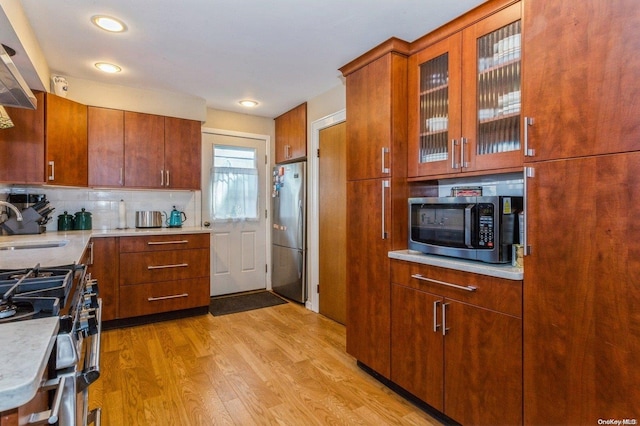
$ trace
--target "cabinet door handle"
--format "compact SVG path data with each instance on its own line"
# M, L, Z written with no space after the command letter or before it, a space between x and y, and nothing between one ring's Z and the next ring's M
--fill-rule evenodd
M462 139L461 137L460 150L460 160L461 158L460 167L463 168L467 168L469 167L469 163L465 161L465 148L468 144L468 139L463 137Z
M528 179L535 177L535 169L532 167L524 167L523 194L524 194L523 201L523 242L522 240L523 248L523 255L526 256L531 255L532 250L528 243L528 209L529 205L528 198Z
M535 149L530 149L529 147L528 134L528 127L533 125L535 120L531 117L524 117L524 156L528 156L531 157L535 156Z
M188 293L182 293L184 294L179 294L166 296L156 297L150 297L146 300L150 301L148 302L165 300L171 299L188 297Z
M438 305L440 304L440 301L436 300L433 304L433 332L437 332L438 329L441 325L440 326L437 322L438 315L437 314Z
M172 241L163 241L151 242L147 242L148 245L159 245L178 244L185 244L189 242L189 240L176 240Z
M164 170L160 170L161 177L161 181L160 186L164 186Z
M386 196L385 198L386 193L385 189L390 187L390 182L387 180L383 180L381 183L381 228L382 232L381 235L381 239L386 240L388 235L386 231L386 216L385 212L386 202Z
M451 165L452 169L457 169L458 167L458 165L455 161L456 157L456 148L457 144L458 144L456 139L452 139L451 142Z
M433 279L422 276L424 275L418 274L414 274L410 276L416 279L433 283L446 286L471 292L477 291L477 287L471 286L463 286L446 282Z
M124 185L124 170L122 166L120 169L120 176L119 183L120 185Z
M170 185L170 174L169 170L166 170L166 186L169 187Z
M50 167L51 172L48 178L50 181L54 181L55 179L55 161L49 161L48 163Z
M95 243L91 242L89 244L89 254L90 252L89 264L90 266L94 264L94 244Z
M389 174L390 170L386 165L385 159L386 155L390 152L388 147L382 147L381 150L381 172L384 174Z
M190 266L186 263L182 263L180 264L158 265L152 266L147 266L148 270L166 269L173 268L177 268L186 267Z
M449 328L446 327L446 307L450 304L446 303L443 303L442 306L442 326L441 331L442 329L442 334L444 337L449 329Z

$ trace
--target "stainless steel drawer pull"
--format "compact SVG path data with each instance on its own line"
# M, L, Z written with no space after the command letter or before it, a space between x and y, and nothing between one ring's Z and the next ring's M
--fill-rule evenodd
M160 265L154 266L148 266L148 270L164 269L173 268L187 267L190 266L186 263L183 263L179 264Z
M46 381L42 386L42 390L51 390L56 388L51 410L49 410L37 413L32 413L29 417L28 424L32 425L53 424L57 424L59 417L59 412L61 407L64 389L67 376L61 376L60 378L56 378Z
M471 286L462 286L455 284L445 282L433 279L427 278L420 274L414 274L410 277L417 279L437 284L451 287L463 290L472 292L477 290L477 287Z
M146 300L150 301L148 302L165 300L171 299L182 298L188 297L188 293L182 293L184 294L171 295L167 296L155 297L150 297Z
M151 242L147 242L148 245L159 245L178 244L186 244L190 241L188 240L177 240L173 241L165 241Z
M439 303L441 302L436 300L436 301L433 302L433 332L437 332L438 328L440 328L440 326L437 322L437 310Z

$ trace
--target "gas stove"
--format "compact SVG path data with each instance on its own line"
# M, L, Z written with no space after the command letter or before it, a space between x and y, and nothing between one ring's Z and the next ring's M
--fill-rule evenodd
M76 273L81 274L83 270L82 265L68 265L51 268L41 268L37 265L32 268L13 270L0 270L0 323L51 316L60 316L62 311L68 303L70 294L74 286Z
M51 409L52 415L46 420L61 425L83 425L99 416L99 410L87 413L87 387L99 377L101 314L101 301L98 297L98 288L97 281L91 278L87 271L86 265L74 264L43 268L38 264L31 268L7 270L0 270L0 326L4 323L54 316L59 318L59 329L54 350L49 361L49 376L44 380L52 386L57 387L55 391L60 397L52 398L60 405Z

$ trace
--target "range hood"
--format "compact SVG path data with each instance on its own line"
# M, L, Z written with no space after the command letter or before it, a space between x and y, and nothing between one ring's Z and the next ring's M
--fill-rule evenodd
M17 68L11 59L10 54L12 50L6 46L0 44L0 105L7 106L31 109L36 109L37 103L35 96L28 86L24 79L20 74Z

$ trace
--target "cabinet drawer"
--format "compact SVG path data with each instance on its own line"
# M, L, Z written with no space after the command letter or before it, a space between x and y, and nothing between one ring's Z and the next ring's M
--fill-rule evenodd
M191 250L181 250L154 252L120 253L120 286L152 282L169 281L209 276L209 249L195 249Z
M204 277L186 280L144 284L128 286L120 291L119 304L120 318L125 318L205 306L209 305L209 277Z
M185 234L163 235L157 235L141 237L120 237L119 247L121 252L165 251L170 250L179 250L199 248L209 248L210 240L210 234L206 233L204 234Z
M445 268L397 260L391 260L391 279L393 283L425 291L448 298L522 318L522 281L511 280L493 277ZM452 284L459 287L453 287L446 284Z

